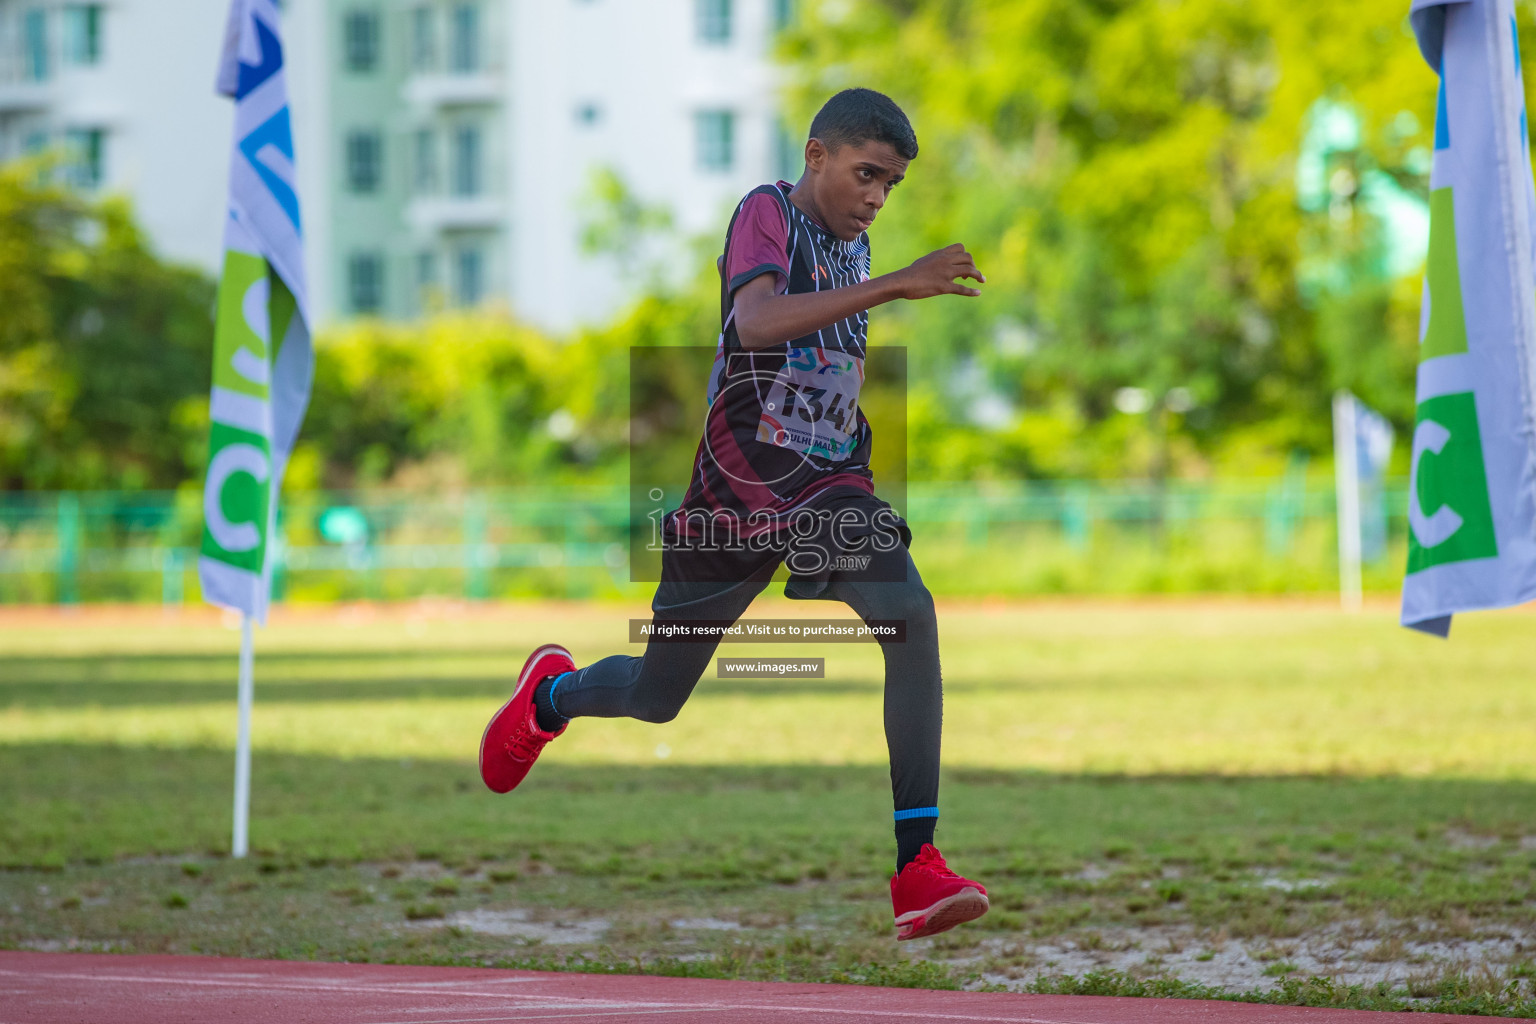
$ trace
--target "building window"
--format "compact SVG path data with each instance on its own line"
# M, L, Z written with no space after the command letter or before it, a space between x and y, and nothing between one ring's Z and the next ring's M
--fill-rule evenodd
M412 24L411 57L412 66L416 71L427 72L434 70L437 62L436 24L433 8L426 6L418 6L411 11Z
M45 81L49 76L49 60L46 11L38 8L33 8L26 11L22 20L23 43L25 63L25 77L33 81Z
M377 11L360 9L347 12L344 22L344 53L346 69L355 72L371 72L377 67L380 48L380 20Z
M472 306L478 304L483 296L483 283L484 259L482 249L477 245L467 244L458 248L455 255L456 273L456 299L461 306Z
M712 44L722 44L730 42L732 10L731 0L695 0L696 23L698 39L702 42Z
M73 4L65 7L63 11L63 45L65 62L84 67L100 62L102 49L101 44L102 6L98 4Z
M69 182L79 189L95 189L101 185L104 177L104 159L105 131L98 129L72 129L66 132L66 149L68 161L65 173Z
M772 8L773 26L776 31L788 28L794 19L794 0L772 0Z
M454 6L451 13L451 69L457 73L472 73L479 70L479 6L472 3L461 3Z
M700 170L711 172L724 172L732 169L733 159L734 116L731 111L701 111L696 114L696 139L697 163Z
M602 114L601 107L595 103L590 102L577 105L576 118L581 125L588 127L594 126L601 120Z
M351 311L356 314L376 314L382 306L384 262L382 256L375 252L353 254L348 261L348 292Z
M430 194L436 192L438 185L436 134L431 128L423 128L416 131L414 136L413 187L416 194Z
M479 194L481 179L481 138L479 129L471 125L463 125L456 129L453 138L452 191L457 196L474 196Z
M356 193L372 193L379 190L382 166L382 139L377 131L352 131L346 139L346 177L349 190Z
M417 288L423 292L437 286L437 262L436 253L430 250L423 250L416 255L415 262L415 269Z

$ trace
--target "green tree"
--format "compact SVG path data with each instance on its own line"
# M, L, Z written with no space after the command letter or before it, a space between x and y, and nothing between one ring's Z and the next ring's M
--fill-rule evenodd
M627 341L659 318L650 312L676 301L657 297L612 327L562 339L537 331L500 312L442 314L419 323L356 322L324 333L316 339L316 370L311 402L299 445L300 466L313 467L295 485L445 487L623 481L627 420Z
M1278 462L1289 449L1329 450L1329 394L1349 386L1408 424L1417 333L1417 290L1379 276L1382 223L1353 196L1314 212L1297 201L1297 163L1310 112L1324 99L1346 105L1359 116L1359 143L1339 158L1423 194L1436 79L1418 54L1400 0L1366 0L1348 10L1253 0L831 0L811 4L780 46L793 71L788 101L802 125L836 89L860 84L887 92L910 113L922 150L873 233L878 273L941 245L964 240L990 279L981 300L896 304L875 340L909 345L922 402L942 410L939 420L965 433L968 404L947 385L957 364L978 364L1022 414L970 450L983 464L961 465L924 446L954 446L952 429L913 437L914 459L955 472L1161 474L1175 461L1192 471L1261 437ZM1305 251L1345 268L1345 287L1304 294L1299 266ZM1126 388L1144 389L1152 404L1146 413L1125 413L1115 399ZM1070 438L1070 453L1049 450Z
M91 201L46 182L40 164L24 163L0 167L0 486L9 489L175 487L202 458L210 377L213 283L199 272L157 260L122 200Z

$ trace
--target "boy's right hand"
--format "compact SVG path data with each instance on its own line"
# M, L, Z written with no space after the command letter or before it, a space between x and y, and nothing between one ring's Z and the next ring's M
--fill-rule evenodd
M961 243L955 243L920 258L908 267L894 273L900 280L902 298L919 299L945 294L976 296L981 294L978 289L955 283L957 278L965 278L985 283L985 278L976 267L972 257Z

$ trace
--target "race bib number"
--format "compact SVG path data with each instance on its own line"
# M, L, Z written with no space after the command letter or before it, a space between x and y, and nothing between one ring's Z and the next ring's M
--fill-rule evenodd
M864 374L863 359L835 350L809 347L788 349L786 363L770 387L758 428L757 440L835 461L847 460L855 445L858 424L857 407Z

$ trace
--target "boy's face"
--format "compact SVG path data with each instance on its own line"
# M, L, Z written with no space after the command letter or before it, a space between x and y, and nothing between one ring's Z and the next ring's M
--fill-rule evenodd
M811 138L806 145L806 165L811 174L810 186L818 209L824 218L826 228L843 241L853 241L870 226L887 199L893 186L903 178L909 161L901 157L889 143L871 140L857 145L845 145L830 153L819 139Z

